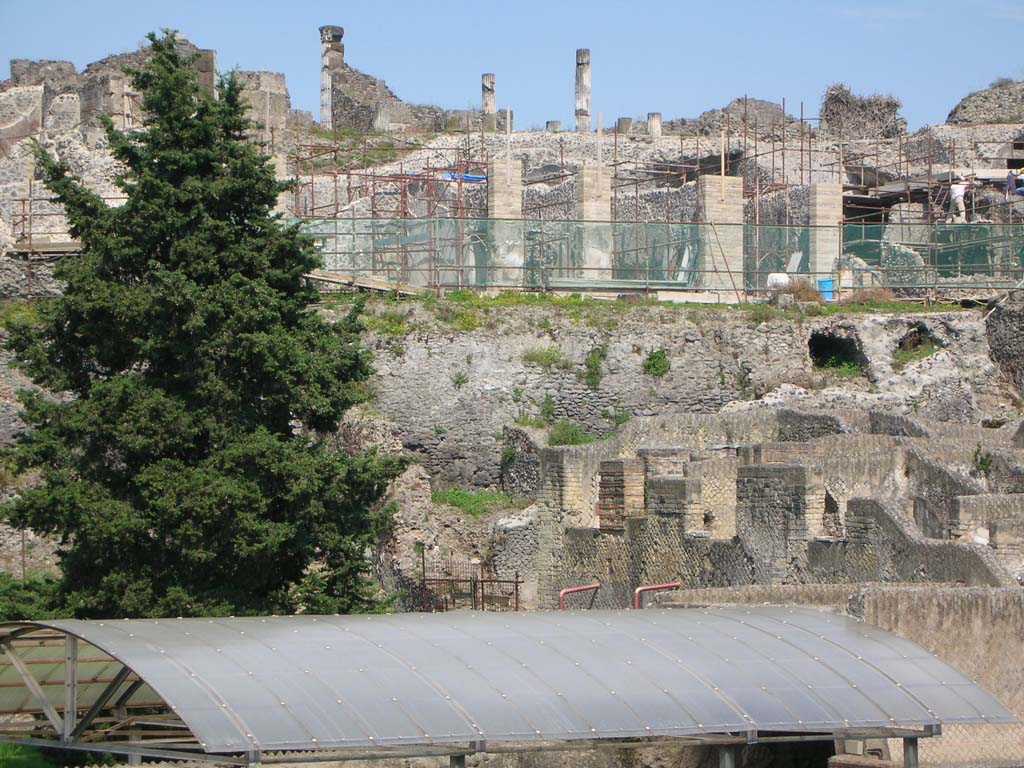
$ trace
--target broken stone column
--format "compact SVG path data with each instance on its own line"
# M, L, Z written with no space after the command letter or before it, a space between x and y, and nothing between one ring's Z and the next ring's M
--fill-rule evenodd
M334 74L341 71L344 66L344 47L341 41L344 35L344 28L339 26L328 25L320 27L322 63L321 69L320 104L320 121L323 128L329 129L333 128L333 108L332 79Z
M391 111L388 102L382 102L377 105L373 123L373 130L378 133L387 133L391 127Z
M744 220L743 187L742 177L704 175L698 178L698 206L701 222L707 225L701 228L700 237L702 244L703 259L699 266L701 283L707 290L718 291L740 292L744 290L744 275L743 224Z
M591 58L589 49L577 49L576 54L575 105L575 131L580 132L589 132L591 128L590 114L591 104Z
M661 113L655 112L647 114L647 135L656 139L661 137L662 133L662 118Z
M628 135L632 128L632 119L628 117L618 117L616 124L616 132L620 135Z
M550 133L557 133L561 131L561 125L560 121L551 120L546 122L545 130Z
M497 115L495 81L495 75L492 73L486 73L481 76L482 109L483 131L495 131L497 126Z
M611 188L611 174L608 170L595 165L583 164L576 175L577 205L577 214L580 221L584 222L582 242L584 271L581 275L584 279L597 280L611 279L612 235L611 218L612 197Z
M816 183L809 186L809 224L811 228L809 243L809 270L814 278L831 276L836 260L841 254L841 224L843 216L842 193L842 185L838 183Z

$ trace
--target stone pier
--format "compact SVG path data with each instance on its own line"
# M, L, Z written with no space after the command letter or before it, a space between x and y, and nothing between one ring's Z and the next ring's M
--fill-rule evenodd
M483 130L492 132L496 130L497 126L496 88L495 77L494 73L486 73L481 76L482 110Z
M559 121L551 120L546 122L545 130L550 133L557 133L561 131L561 122Z
M591 128L591 55L589 49L577 49L576 54L575 105L575 131L580 132L589 132Z
M620 135L628 135L632 128L632 118L626 117L619 117L616 122L616 133Z
M662 117L660 112L652 112L647 115L647 135L656 139L661 137L662 133Z
M842 185L838 183L817 183L809 186L809 224L811 228L809 246L809 270L814 277L827 277L833 273L836 259L841 255L841 223L843 218Z
M507 161L503 159L493 159L488 163L487 194L488 217L494 219L518 219L522 217L522 166L520 162L514 159Z
M704 175L698 179L698 205L701 223L708 225L701 228L701 236L703 255L700 279L706 289L716 291L742 291L744 287L743 214L743 179L739 177Z
M522 285L524 278L525 247L522 218L523 172L521 160L500 158L489 160L487 174L487 205L489 244L485 255L475 248L468 249L466 258L471 260L472 272L466 274L467 281L481 285Z
M589 223L584 227L582 244L584 273L580 276L586 279L611 279L612 233L612 204L611 173L609 169L593 165L583 164L576 175L577 203L578 220Z
M340 72L344 65L344 46L341 41L344 35L344 28L339 26L328 25L320 27L321 41L321 52L320 117L321 126L326 129L333 129L332 77L336 72Z

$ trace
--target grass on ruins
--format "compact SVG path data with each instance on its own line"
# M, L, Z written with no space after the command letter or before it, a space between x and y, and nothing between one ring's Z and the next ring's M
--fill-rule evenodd
M594 442L600 439L595 435L591 434L574 422L566 419L562 419L552 425L548 435L548 446L569 446L586 444Z
M489 514L502 509L513 507L513 501L507 494L489 491L474 491L458 488L448 488L432 491L431 500L436 504L440 504L457 508L471 517L478 517Z
M929 337L925 337L916 344L908 347L898 347L893 354L893 369L899 370L915 362L925 359L941 349L941 344L936 340Z
M800 320L810 317L893 313L902 314L965 311L959 304L938 302L931 304L870 296L862 300L824 303L806 307L779 308L763 303L746 303L738 305L666 302L650 297L625 301L594 298L577 294L562 296L549 293L505 291L489 296L466 290L448 292L442 299L430 294L405 297L394 295L374 299L372 303L383 303L389 306L418 303L432 309L440 320L451 324L455 330L472 330L481 325L487 326L486 318L489 313L509 307L547 307L565 314L572 320L605 330L614 330L623 316L635 309L659 309L676 312L686 312L688 317L699 318L700 313L747 312L755 323L761 323L776 319ZM333 294L322 299L322 305L328 307L352 303L354 294ZM462 316L475 316L484 314L485 322L463 322Z

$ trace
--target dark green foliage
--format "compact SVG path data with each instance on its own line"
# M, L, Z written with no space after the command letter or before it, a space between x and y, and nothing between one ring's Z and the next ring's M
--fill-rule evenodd
M54 616L53 609L59 583L55 577L48 575L30 576L23 581L7 573L0 573L0 621L11 621L50 618Z
M671 363L666 350L660 349L649 353L643 364L643 370L645 374L657 377L661 377L668 373L671 367Z
M602 378L602 364L607 355L607 348L604 344L594 348L589 351L584 361L584 370L580 378L590 387L595 388L599 385Z
M554 420L556 408L556 403L553 397L549 394L544 396L545 397L540 406L540 419L546 424L551 424Z
M0 743L0 765L4 768L52 768L51 764L36 750L18 745Z
M193 69L175 50L173 34L152 40L153 59L132 74L147 115L147 131L123 135L106 124L113 155L128 169L118 182L128 201L110 208L40 149L37 155L48 187L65 207L73 236L83 242L82 256L60 262L55 273L68 284L63 296L38 308L38 319L10 320L10 344L20 364L38 385L71 396L54 401L31 391L21 395L28 430L16 440L18 469L39 469L43 483L25 491L5 508L14 523L61 539L60 597L64 611L85 617L286 613L305 606L339 613L368 607L363 581L365 549L388 520L370 511L403 462L370 454L344 455L327 449L318 436L334 429L346 408L363 399L371 360L358 344L359 302L343 322L327 325L312 306L318 297L301 276L319 263L308 241L270 213L282 185L258 147L244 139L249 126L239 84L231 77L221 80L217 101L200 96Z

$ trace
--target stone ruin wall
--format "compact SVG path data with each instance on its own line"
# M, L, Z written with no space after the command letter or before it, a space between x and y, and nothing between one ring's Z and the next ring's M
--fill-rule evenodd
M613 432L616 411L635 417L681 412L714 413L729 405L773 397L772 392L785 392L794 406L855 405L940 421L977 421L991 413L1015 414L1005 379L1020 367L998 368L989 358L986 324L977 313L905 317L781 320L757 324L739 314L644 309L574 320L563 312L514 306L479 314L480 329L455 333L428 308L411 304L400 309L412 330L402 339L372 336L367 339L375 354L378 408L395 416L404 444L416 453L440 483L492 488L500 482L501 434L520 414L536 415L546 396L553 398L556 418L570 418L598 435ZM844 387L812 366L807 342L814 332L852 334L866 351L868 377ZM898 341L921 322L947 349L913 367L895 372L891 358ZM556 346L568 365L546 369L522 362L527 350ZM582 378L584 357L599 345L606 348L599 385L590 387ZM642 374L643 359L655 349L665 349L672 367L664 377Z
M543 482L534 516L547 550L538 552L539 595L549 603L560 588L597 581L603 585L597 594L578 598L591 607L627 607L635 585L681 581L689 587L784 583L951 582L997 586L1016 583L1017 574L1006 567L1013 560L1020 571L1020 547L984 546L956 532L929 539L912 517L910 501L957 470L935 465L925 478L907 470L905 457L929 445L931 438L898 438L873 432L849 433L851 429L877 430L887 428L864 413L844 413L841 423L827 415L783 411L766 414L748 413L725 416L657 417L635 427L658 445L679 445L656 450L662 465L649 464L645 478L646 510L628 514L621 530L599 529L586 513L597 501L602 511L606 504L604 473L623 463L613 458L629 454L626 434L602 448L542 450ZM749 445L738 449L739 463L693 454L695 442L705 448L738 439ZM795 422L831 430L810 443L773 442L794 434L788 427ZM1001 517L1021 522L1024 503L1001 507ZM950 509L969 499L986 500L984 488L974 488L975 495L950 500ZM601 473L601 491L596 495L587 482L593 473ZM710 485L712 504L697 507L705 485ZM543 522L556 509L567 527ZM681 503L668 503L659 495L666 491ZM672 453L681 458L682 465L671 466ZM707 463L709 471L684 471ZM731 493L735 507L721 501ZM989 430L990 439L1008 439ZM962 439L975 436L968 427ZM709 511L725 516L715 521ZM639 449L641 458L653 450Z

